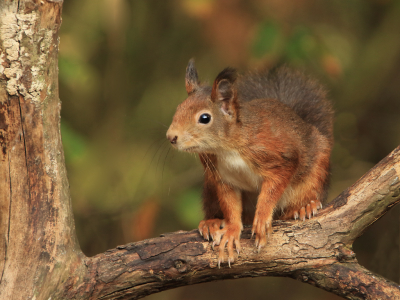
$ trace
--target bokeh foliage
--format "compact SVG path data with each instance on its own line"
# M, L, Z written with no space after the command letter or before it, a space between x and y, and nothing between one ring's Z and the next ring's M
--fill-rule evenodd
M196 156L172 151L164 137L177 105L185 98L184 77L186 64L191 57L195 58L201 79L211 82L218 72L228 65L243 70L250 68L272 67L283 63L307 71L327 86L335 108L335 144L332 156L333 177L329 200L333 198L398 145L400 138L400 1L380 0L325 1L321 0L130 0L70 0L64 2L59 61L60 95L62 102L62 135L78 235L82 249L89 256L118 245L154 236L164 232L194 229L202 217L200 198L203 171ZM398 238L398 210L381 221L355 245L361 262L393 280L399 279ZM297 287L290 291L271 293L270 298L299 299L304 287ZM191 288L164 293L163 297L201 299L200 293L193 297ZM303 299L336 298L320 291L305 289ZM261 286L266 283L262 279L254 282L240 280L243 293L249 285ZM271 284L283 286L288 282L269 281L269 288L275 291ZM218 289L218 285L210 284L209 289ZM240 297L237 291L231 298Z

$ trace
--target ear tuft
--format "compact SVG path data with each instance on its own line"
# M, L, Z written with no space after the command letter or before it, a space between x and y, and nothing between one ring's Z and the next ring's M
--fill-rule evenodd
M199 83L197 71L195 67L194 60L193 58L189 60L186 70L186 75L185 80L186 90L188 94L189 95L195 91L198 87Z

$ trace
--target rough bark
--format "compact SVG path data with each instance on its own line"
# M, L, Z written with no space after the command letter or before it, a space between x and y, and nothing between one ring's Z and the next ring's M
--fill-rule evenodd
M60 102L58 94L58 31L61 21L61 4L54 1L11 1L1 0L0 5L0 141L1 145L0 158L0 206L1 212L0 233L0 272L1 276L0 299L48 299L53 293L58 281L68 274L67 266L80 257L76 240L63 152L60 133Z
M0 299L110 299L136 299L152 293L180 286L221 279L263 276L288 276L314 285L349 299L400 299L400 290L398 285L372 273L359 265L351 248L354 240L369 226L400 200L400 146L351 187L345 191L316 217L306 222L292 221L275 221L272 235L262 253L257 253L247 228L243 233L242 252L230 269L225 263L219 270L216 261L216 252L199 235L197 230L167 234L161 237L121 246L91 258L86 257L81 253L76 239L60 134L60 106L57 73L58 30L60 25L62 0L0 0L0 238Z

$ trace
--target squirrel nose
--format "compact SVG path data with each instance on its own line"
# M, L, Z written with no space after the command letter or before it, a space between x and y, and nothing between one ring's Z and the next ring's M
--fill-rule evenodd
M178 136L174 135L176 136L169 136L167 137L171 143L172 144L176 144L177 142Z
M177 144L178 134L178 132L174 129L170 127L167 132L166 135L167 139L171 142L170 143L174 145Z

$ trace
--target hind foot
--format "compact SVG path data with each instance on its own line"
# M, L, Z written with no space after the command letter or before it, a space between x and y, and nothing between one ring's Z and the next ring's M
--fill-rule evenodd
M288 210L281 218L281 219L286 220L293 219L297 220L298 219L305 221L306 217L309 219L314 216L318 213L318 209L322 209L322 203L318 200L311 200L307 205L298 207L291 209Z

